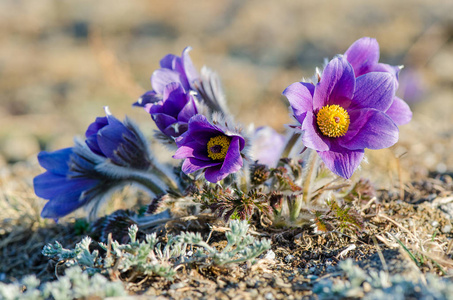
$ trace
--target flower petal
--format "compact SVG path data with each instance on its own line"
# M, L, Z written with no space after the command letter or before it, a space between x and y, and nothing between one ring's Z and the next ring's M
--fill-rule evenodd
M173 156L174 159L183 159L191 157L195 157L200 160L210 161L213 159L210 159L207 155L207 147L205 144L204 146L194 141L187 141L189 142L178 144L178 148Z
M182 108L186 105L187 101L186 93L179 82L173 82L166 85L164 89L163 98L163 112L174 117L176 117Z
M241 151L240 146L240 141L239 137L235 136L236 137L233 137L231 141L226 155L222 166L220 170L221 173L225 174L229 174L234 173L241 169L243 165L243 162L240 151Z
M199 114L192 117L189 121L189 127L187 136L188 136L203 145L207 145L208 142L212 137L225 134L221 129L214 125L210 124L205 116Z
M73 153L73 148L65 148L53 152L41 151L38 155L38 160L40 165L47 170L51 172L56 174L63 175L67 174L69 170L69 166L70 158Z
M325 151L329 150L330 146L330 142L329 138L323 138L319 132L317 123L315 117L312 112L307 112L306 117L303 124L301 128L304 132L302 138L304 145L309 148L319 151Z
M200 78L200 76L196 68L195 68L189 55L189 51L193 49L189 46L184 49L181 58L182 58L182 62L185 74L189 84L192 86L192 83L196 80Z
M356 83L356 88L350 108L352 110L360 108L373 108L385 112L389 108L392 103L395 92L395 81L393 76L389 73L377 72L371 72L357 78Z
M68 195L75 193L81 194L82 192L91 188L97 184L98 180L83 178L80 179L76 178L70 178L63 176L51 173L49 171L35 177L33 182L36 195L42 198L47 199L52 199L59 195Z
M372 66L378 63L380 54L379 53L379 45L376 39L365 37L358 40L351 45L344 55L349 62L353 67L356 78L357 77L369 72Z
M325 164L332 172L342 177L347 179L351 177L356 169L360 164L364 156L364 150L352 150L342 151L342 149L337 149L337 151L330 151L318 152L318 153Z
M389 109L385 112L398 126L406 124L412 119L412 112L408 104L403 100L395 96L393 100L393 102Z
M324 70L321 76L321 81L316 85L313 97L313 110L317 111L324 106L335 104L342 106L343 108L347 108L354 94L355 78L354 72L352 67L347 60L342 57L337 57L330 61Z
M205 168L221 165L222 161L214 161L212 160L208 161L204 161L196 158L190 157L186 159L185 159L182 166L182 171L187 174L192 173L198 170Z
M151 115L151 116L153 120L161 131L165 131L166 128L177 122L177 120L173 117L169 115L162 113L155 113Z
M198 113L198 111L193 98L192 95L187 95L188 99L188 100L185 106L182 108L177 117L178 121L186 122L187 123L190 119L192 117Z
M65 216L72 212L81 207L86 203L82 202L79 202L80 194L74 193L70 195L61 195L47 202L41 212L41 218L48 218L57 219Z
M348 131L344 137L337 139L339 145L350 150L357 150L366 148L373 149L380 149L389 147L395 144L398 140L399 133L398 128L391 118L384 113L374 109L362 109L358 110L350 111L350 118L351 122Z
M166 86L167 85L173 82L177 82L182 84L184 89L188 91L189 87L190 86L184 85L184 81L182 80L181 75L179 72L173 70L167 69L159 69L155 71L154 71L151 77L151 84L153 88L153 90L159 94L163 94L164 90Z
M302 124L305 118L306 112L313 111L313 96L315 87L312 83L297 82L292 84L285 89L282 94L286 96L293 110L295 118Z
M136 138L128 128L121 122L112 115L108 115L109 125L105 127L98 131L97 138L98 143L99 147L104 155L109 158L115 160L115 150L117 150L121 144L125 142L124 138L126 137L132 140L136 140Z
M205 179L210 182L212 183L216 183L221 180L228 176L228 173L223 173L220 171L220 167L212 167L205 170Z
M177 60L180 59L179 57L173 54L168 54L165 56L160 60L160 64L161 68L164 68L173 70Z
M160 100L160 95L158 95L155 91L151 90L146 92L134 103L133 102L133 106L144 107L149 103L154 103L159 101Z

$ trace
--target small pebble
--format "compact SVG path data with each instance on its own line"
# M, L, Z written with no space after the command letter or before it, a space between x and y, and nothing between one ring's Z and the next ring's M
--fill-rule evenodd
M274 260L276 256L275 252L274 252L271 250L269 250L266 254L263 259L265 259Z
M179 289L185 286L185 283L181 282L177 283L175 283L170 286L170 289L174 290Z
M274 295L270 292L266 293L268 294L264 294L266 295L264 296L266 300L273 300L275 299Z
M285 261L288 263L289 263L294 260L295 256L294 258L294 255L288 255L285 257Z
M442 232L445 233L450 233L452 229L452 226L450 225L446 225L442 228Z

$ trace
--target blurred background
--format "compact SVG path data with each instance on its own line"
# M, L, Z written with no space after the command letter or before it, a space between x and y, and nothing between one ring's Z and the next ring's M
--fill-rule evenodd
M413 107L414 117L410 124L401 127L400 142L389 150L370 151L368 164L364 164L362 176L380 171L389 179L423 176L430 172L447 172L453 169L453 38L453 1L394 0L345 1L241 0L141 1L83 0L73 1L42 0L38 1L0 0L0 161L3 166L34 159L40 150L52 150L72 146L73 136L82 136L90 123L98 116L104 116L103 106L109 106L112 113L121 119L128 114L150 135L155 126L146 111L130 106L145 91L151 89L150 76L159 66L159 60L168 53L180 55L185 46L192 46L191 58L198 69L205 65L217 71L222 79L231 110L243 124L268 125L283 133L285 124L290 122L286 100L280 93L291 83L313 75L316 66L322 67L325 59L344 52L356 40L364 36L376 37L381 47L381 62L406 66L401 73L398 93Z

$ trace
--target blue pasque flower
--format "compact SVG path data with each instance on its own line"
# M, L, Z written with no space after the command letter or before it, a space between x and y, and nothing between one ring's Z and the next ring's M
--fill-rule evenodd
M245 146L245 140L240 134L232 132L225 128L212 124L202 115L196 115L189 120L188 129L181 137L176 140L178 148L174 156L175 159L184 159L182 167L182 171L187 174L203 169L205 173L205 178L210 182L215 183L223 179L227 176L240 170L243 165L243 160L241 152Z
M174 82L169 84L164 88L163 95L163 100L155 103L147 103L144 109L150 113L152 118L155 122L160 131L169 137L175 138L187 131L189 119L198 113L198 110L193 97L191 94L185 92L180 83Z
M160 64L161 68L155 71L154 72L151 77L151 83L153 90L147 92L139 98L139 99L134 105L143 107L147 104L156 102L161 100L162 96L167 85L174 82L179 83L186 93L192 90L196 90L194 83L200 80L200 76L193 64L189 55L189 51L193 48L187 46L183 51L181 57L171 54L166 55L165 57L161 59Z
M135 183L146 188L152 193L159 194L166 192L169 188L178 188L170 172L154 162L150 153L145 139L137 127L128 118L122 123L106 110L107 116L97 118L87 129L85 143L77 141L74 147L50 152L44 151L38 154L38 160L41 166L46 169L46 172L34 178L34 186L35 192L38 196L48 200L41 213L42 217L58 219L83 206L87 206L91 212L89 216L94 217L102 201L109 192L130 183Z
M317 84L297 82L287 87L283 93L288 99L293 110L295 119L300 123L299 129L303 131L302 141L306 147L315 149L325 164L332 172L345 178L350 178L363 159L365 148L378 149L389 147L396 143L398 139L398 128L392 119L385 113L392 104L395 91L394 76L385 72L370 72L356 78L351 64L343 57L337 57L328 63L322 74L320 80Z
M398 88L398 75L401 68L397 66L392 66L387 64L379 63L380 52L378 43L375 38L363 37L352 44L345 53L344 56L352 66L356 77L372 72L387 72L393 76L396 85ZM394 95L393 102L387 110L386 113L397 125L403 125L409 122L412 117L412 113L409 107L405 101Z

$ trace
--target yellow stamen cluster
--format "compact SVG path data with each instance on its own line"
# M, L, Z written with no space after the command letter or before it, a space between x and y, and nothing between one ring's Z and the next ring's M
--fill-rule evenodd
M230 138L226 136L222 135L218 135L220 136L213 137L208 141L207 146L208 157L209 157L214 160L220 160L224 159L227 153L230 143Z
M347 132L349 127L350 121L349 115L346 110L342 107L338 105L327 105L322 107L317 114L317 123L319 128L323 135L334 138L344 136Z

